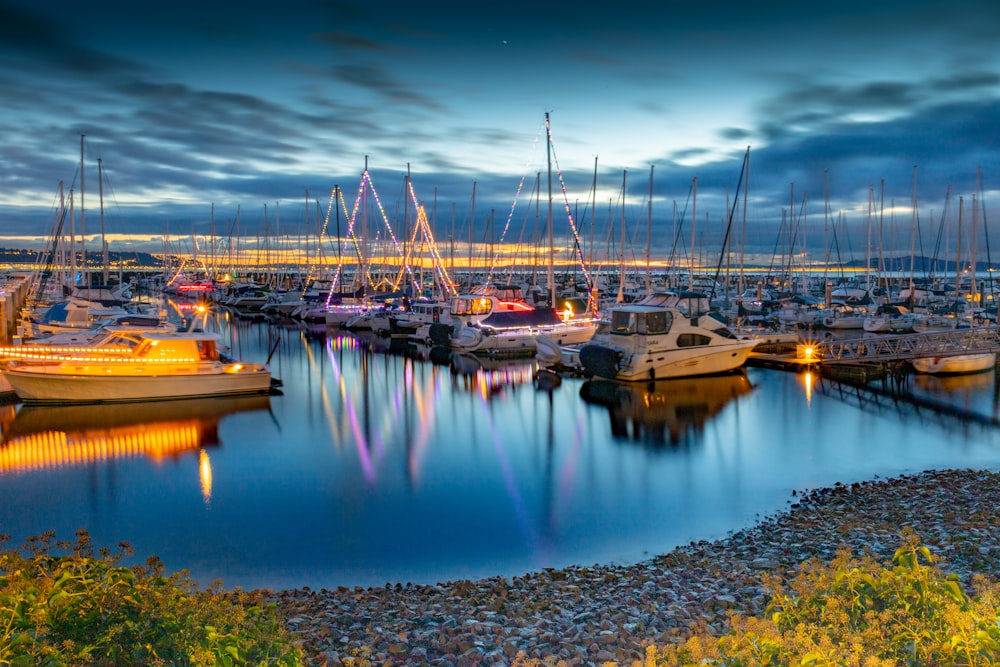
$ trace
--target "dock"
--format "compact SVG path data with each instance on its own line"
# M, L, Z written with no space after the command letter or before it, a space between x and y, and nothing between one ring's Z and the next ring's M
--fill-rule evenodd
M858 379L877 379L888 374L898 375L912 359L927 357L941 357L985 353L1000 353L1000 326L984 326L968 328L908 334L881 334L858 337L811 341L804 339L793 345L773 346L763 345L756 347L748 362L752 365L783 370L799 371L814 367L823 374L837 376L849 376Z

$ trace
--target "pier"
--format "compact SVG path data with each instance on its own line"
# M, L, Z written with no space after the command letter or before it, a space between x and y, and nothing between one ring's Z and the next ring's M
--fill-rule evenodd
M860 338L823 340L814 346L814 355L820 364L856 365L861 364L884 364L892 362L907 361L922 357L940 357L993 352L1000 352L1000 326L984 326L971 328L909 334L877 335Z

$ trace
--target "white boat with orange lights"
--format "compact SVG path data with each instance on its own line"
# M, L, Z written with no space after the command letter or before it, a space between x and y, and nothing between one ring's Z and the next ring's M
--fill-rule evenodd
M141 333L137 345L128 352L106 352L99 348L69 356L55 355L48 359L10 361L3 374L16 395L26 403L77 403L138 401L163 398L180 398L265 393L271 389L271 372L266 364L242 363L220 355L221 336L207 332Z

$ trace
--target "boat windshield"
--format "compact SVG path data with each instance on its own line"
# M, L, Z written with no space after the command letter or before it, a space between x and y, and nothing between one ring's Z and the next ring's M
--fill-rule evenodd
M215 361L219 359L219 355L214 340L198 340L198 346L199 356L202 361Z
M491 312L491 303L490 299L483 297L473 297L471 298L454 298L451 303L451 313L454 315L474 315L487 314Z
M639 312L620 310L611 312L611 333L620 335L639 334L659 334L666 333L671 328L673 317L671 312L664 310L660 310L648 312Z

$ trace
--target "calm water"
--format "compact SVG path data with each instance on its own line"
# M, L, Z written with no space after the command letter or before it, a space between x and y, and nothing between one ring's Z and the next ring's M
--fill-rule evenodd
M156 553L172 571L187 568L203 584L218 578L231 587L313 588L512 575L547 567L634 562L697 539L715 539L787 507L795 491L943 467L1000 468L1000 442L997 431L894 399L795 374L752 368L742 375L629 385L568 379L549 392L535 386L532 362L481 365L473 359L430 360L426 348L386 349L386 341L365 341L343 333L287 328L220 317L214 324L242 359L262 362L276 343L271 367L285 384L281 396L81 408L2 407L3 444L0 448L0 531L11 535L14 544L48 529L67 539L84 527L99 544L131 543L140 559ZM965 378L912 378L908 388L924 399L951 404L988 419L999 413L993 372Z

